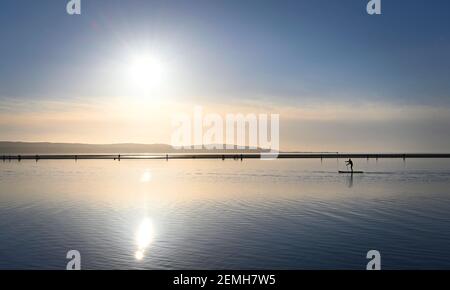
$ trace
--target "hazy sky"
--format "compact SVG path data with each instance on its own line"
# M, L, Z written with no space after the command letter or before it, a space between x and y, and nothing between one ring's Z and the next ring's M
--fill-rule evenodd
M382 16L368 16L365 9L366 0L256 1L242 0L212 1L82 0L82 16L69 16L65 10L66 0L3 0L0 5L0 140L112 143L119 142L170 143L171 115L180 111L190 113L196 104L219 114L245 112L281 113L281 147L285 149L344 151L449 151L450 97L450 2L445 0L382 0ZM143 60L143 56L157 59L163 75L158 83L144 88L129 76L136 60Z

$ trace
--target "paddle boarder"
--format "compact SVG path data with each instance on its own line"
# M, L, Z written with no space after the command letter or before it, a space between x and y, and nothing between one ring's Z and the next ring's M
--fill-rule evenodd
M346 166L350 165L352 173L353 171L353 162L350 157L348 161L346 161Z

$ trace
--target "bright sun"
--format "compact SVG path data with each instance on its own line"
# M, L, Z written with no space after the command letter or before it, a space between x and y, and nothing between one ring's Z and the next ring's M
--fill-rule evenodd
M167 73L166 67L162 61L155 56L147 55L141 55L135 56L131 59L127 72L130 83L133 87L140 90L145 89L156 89L162 84L166 77Z

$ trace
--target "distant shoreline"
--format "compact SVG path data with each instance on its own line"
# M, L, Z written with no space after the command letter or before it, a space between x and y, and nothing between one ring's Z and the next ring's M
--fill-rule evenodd
M34 154L51 155L59 154L62 155L87 154L156 154L179 153L193 154L206 153L254 153L267 152L267 150L259 148L252 149L248 148L240 149L236 145L222 144L212 144L204 145L198 150L194 144L191 149L187 148L178 149L168 144L148 144L128 143L106 144L62 143L38 142L22 142L0 141L0 155ZM221 146L225 149L218 149L208 150L214 146ZM233 149L227 149L226 145L235 148Z
M270 152L267 150L259 148L255 149L238 149L236 145L231 145L236 149L216 149L210 150L206 149L206 145L201 149L175 149L171 145L163 144L137 144L133 143L111 144L56 143L42 142L22 142L0 141L0 160L31 160L40 159L44 160L71 159L119 159L119 154L121 159L258 159L264 157L275 157L281 159L291 158L298 159L304 159L313 158L317 159L344 158L367 159L392 158L398 159L419 158L450 158L450 153L382 153L378 152L374 153L367 152L363 153L335 152L296 152L290 151ZM214 146L212 144L207 147Z
M194 159L219 159L226 160L260 159L268 158L275 159L339 159L343 158L366 159L397 159L440 158L450 158L450 153L365 153L326 153L322 154L314 153L211 153L189 154L182 153L176 154L171 153L164 154L159 153L155 154L62 154L51 154L3 155L0 154L0 160L6 161L13 160L66 160L132 160L155 160Z

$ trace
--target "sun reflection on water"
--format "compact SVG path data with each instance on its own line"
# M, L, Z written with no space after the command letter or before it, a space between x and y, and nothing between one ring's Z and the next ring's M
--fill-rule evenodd
M138 249L135 253L135 257L137 260L141 260L144 258L146 250L151 243L153 239L154 235L154 229L153 224L150 218L145 218L140 224L136 233L135 241L138 248Z
M152 174L150 170L146 170L141 176L140 181L144 183L150 182L152 179Z

